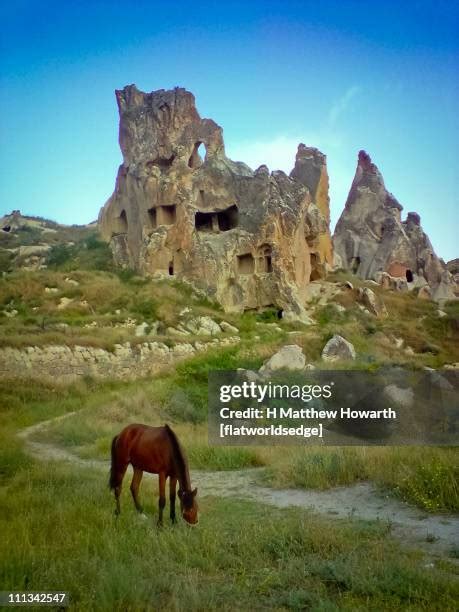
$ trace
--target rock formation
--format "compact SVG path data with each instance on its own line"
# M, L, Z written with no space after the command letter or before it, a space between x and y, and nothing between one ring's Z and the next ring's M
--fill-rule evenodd
M402 207L392 194L386 190L382 175L367 153L360 150L356 173L346 203L345 208L336 226L333 240L335 251L342 267L352 271L362 278L378 280L383 279L388 283L387 277L407 280L407 288L421 287L428 284L432 290L433 298L437 295L439 299L447 299L455 297L451 287L449 274L443 261L436 255L428 237L421 228L419 214L412 212L408 213L406 220L401 220Z
M324 155L300 144L295 165L290 177L280 171L270 172L265 165L253 171L243 163L230 161L225 154L222 130L213 120L199 118L193 94L181 88L144 93L132 85L116 92L120 116L119 140L123 158L118 174L114 193L100 212L99 221L102 234L111 245L116 262L149 276L170 275L191 282L222 304L227 312L274 306L286 315L304 319L305 288L311 279L323 276L332 256L329 228L328 181Z

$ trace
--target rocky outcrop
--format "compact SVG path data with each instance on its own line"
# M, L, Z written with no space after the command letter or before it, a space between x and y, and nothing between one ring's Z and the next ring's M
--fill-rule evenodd
M408 283L408 288L419 288L427 283L434 294L437 287L441 286L438 293L444 296L449 293L445 287L450 281L445 265L436 255L428 237L421 228L419 215L413 212L409 212L405 221L401 219L402 206L386 188L381 174L366 152L360 150L356 173L346 203L345 208L336 226L333 241L335 250L343 268L348 269L365 279L388 278L380 275L385 273L393 278L401 278Z
M311 196L312 203L308 210L307 217L306 239L313 255L314 266L311 272L311 280L323 278L328 268L333 267L333 252L332 239L330 233L330 213L329 180L326 163L326 156L316 148L308 147L301 143L298 147L294 169L290 172L290 177L300 182L307 187Z
M144 93L132 85L116 92L120 118L119 139L123 157L113 194L101 211L99 218L101 233L111 245L116 262L150 276L174 276L191 282L222 304L225 310L235 312L272 306L295 318L305 318L303 306L306 286L312 277L325 275L325 265L331 261L331 243L328 232L328 182L324 155L300 145L295 167L290 177L280 171L270 172L265 165L254 171L241 162L234 162L226 157L221 128L211 119L201 119L196 109L194 95L182 88Z

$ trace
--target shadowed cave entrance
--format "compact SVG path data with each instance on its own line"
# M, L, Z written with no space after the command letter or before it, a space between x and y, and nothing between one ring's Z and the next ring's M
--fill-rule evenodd
M238 209L236 205L233 205L222 211L204 212L196 211L195 218L195 227L197 231L204 232L215 232L215 233L228 231L237 227L238 225Z
M352 258L350 263L351 265L351 271L355 274L356 274L360 266L361 262L361 258L357 256Z
M406 278L407 282L412 283L414 279L412 271L409 269L407 269L405 273Z
M320 259L317 253L311 253L310 256L310 264L311 268L310 277L310 281L313 281L318 280L321 278L320 267Z

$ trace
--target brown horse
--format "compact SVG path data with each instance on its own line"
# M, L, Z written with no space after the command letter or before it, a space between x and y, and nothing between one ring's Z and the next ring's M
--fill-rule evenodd
M159 427L152 427L140 424L131 424L124 428L121 433L113 438L111 448L111 466L109 483L110 489L114 490L116 502L116 516L120 513L120 498L122 483L128 464L132 465L134 472L130 488L137 511L142 512L142 508L139 502L138 491L144 471L159 475L159 512L158 525L162 525L163 511L166 504L165 490L167 477L169 479L170 501L170 520L175 523L175 505L176 485L178 480L179 486L178 494L180 501L182 517L190 524L198 523L196 497L197 489L191 490L190 476L186 456L175 434L169 426Z

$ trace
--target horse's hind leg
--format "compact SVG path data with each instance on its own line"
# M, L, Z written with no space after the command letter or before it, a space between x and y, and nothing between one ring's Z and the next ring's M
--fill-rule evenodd
M142 507L139 501L138 495L139 489L143 474L143 471L137 468L134 468L134 472L130 487L131 492L135 506L138 512L142 513Z
M116 504L115 515L119 516L120 512L120 498L122 487L122 483L128 464L119 467L116 474L116 486L114 487L114 491Z
M166 484L166 474L163 472L159 472L159 509L158 526L162 526L163 522L163 511L166 504L165 492Z

